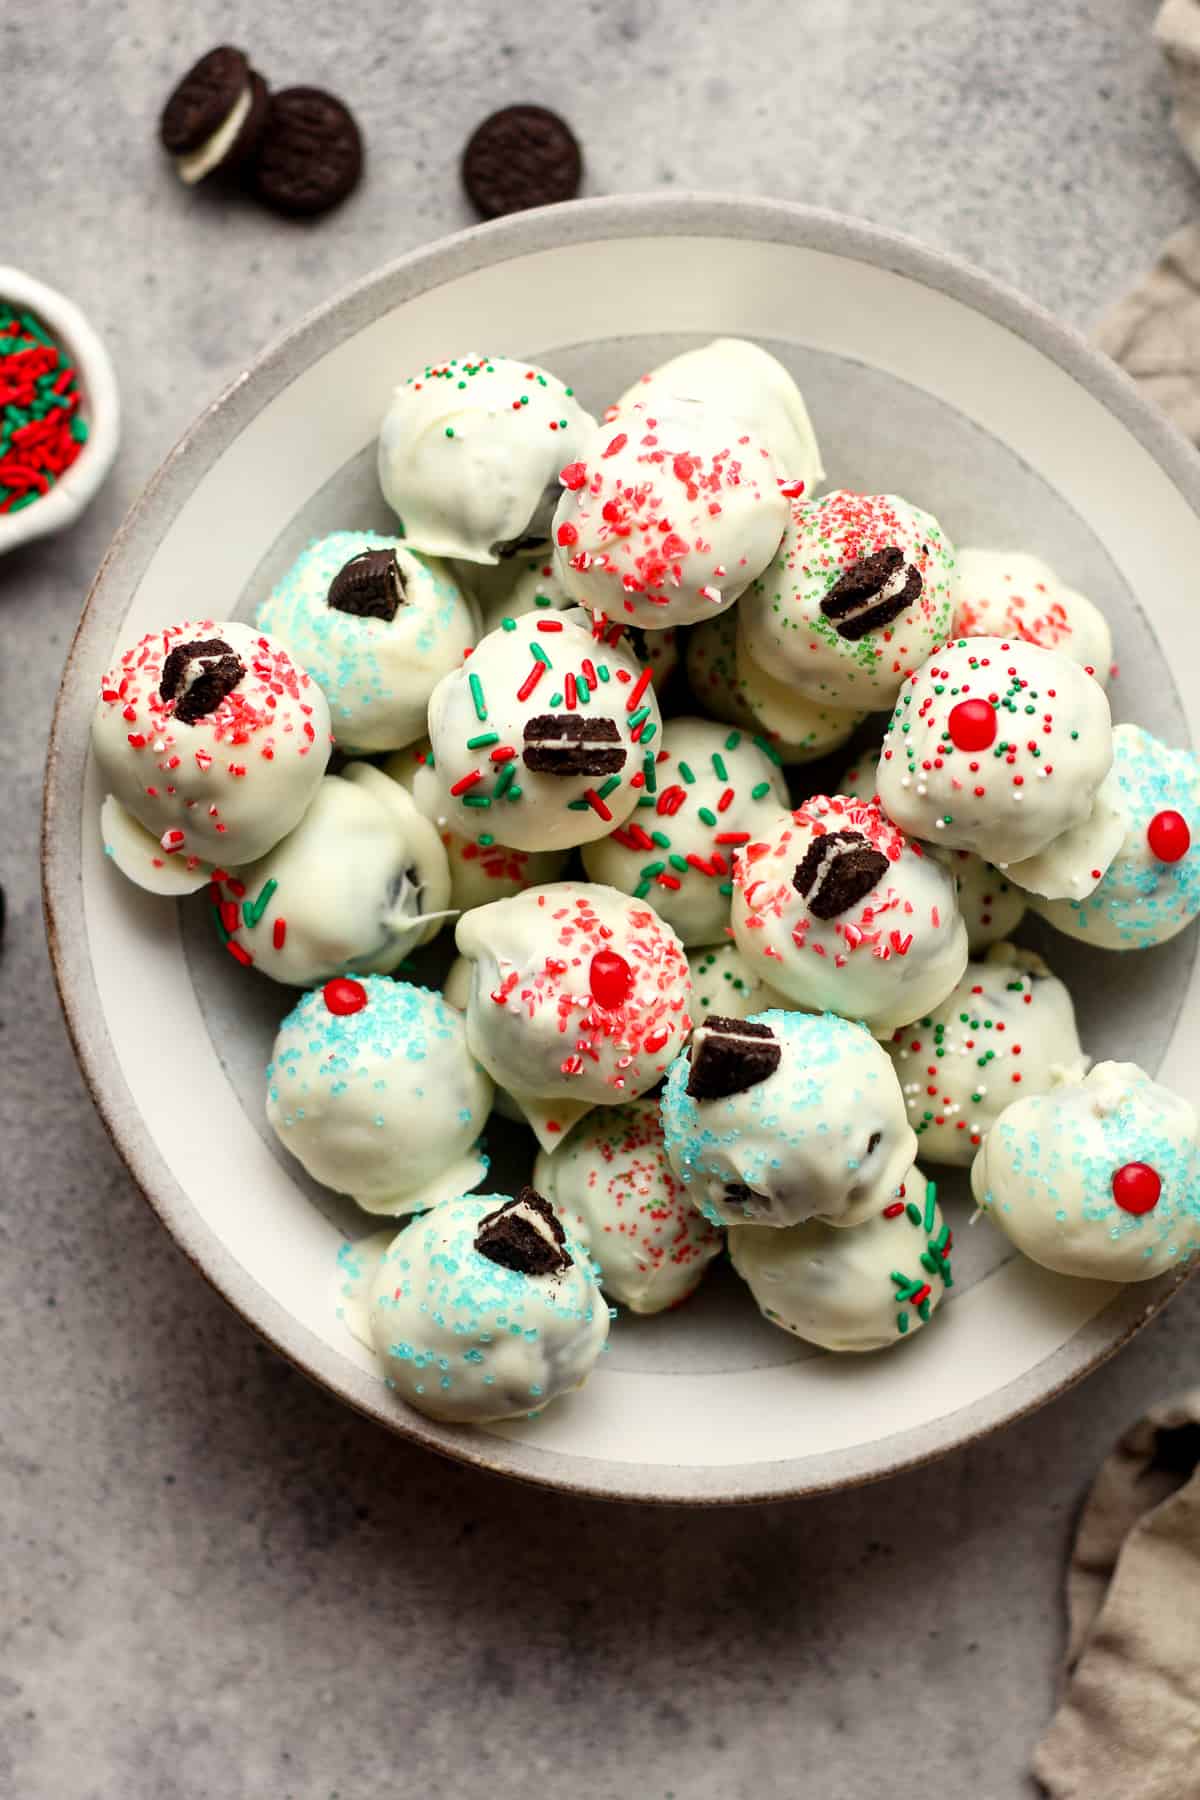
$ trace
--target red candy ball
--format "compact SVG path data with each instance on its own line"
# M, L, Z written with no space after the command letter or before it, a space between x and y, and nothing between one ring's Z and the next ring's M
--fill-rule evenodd
M1112 1191L1115 1202L1122 1210L1135 1215L1145 1214L1157 1206L1161 1193L1161 1180L1156 1171L1146 1163L1132 1162L1115 1171L1112 1178Z
M1182 859L1190 849L1191 837L1189 826L1181 814L1173 810L1164 810L1153 817L1147 829L1147 837L1150 849L1157 860L1166 863L1175 863Z
M632 984L632 971L626 960L614 951L606 949L599 951L593 956L590 967L590 990L597 1004L606 1009L615 1010L624 1004Z
M326 984L323 990L323 997L328 1010L333 1014L341 1016L351 1015L364 1009L368 1002L367 991L361 982L348 978L335 978Z
M949 735L956 748L965 752L978 752L991 747L997 735L997 719L995 710L987 700L972 699L960 702L951 709L948 720Z

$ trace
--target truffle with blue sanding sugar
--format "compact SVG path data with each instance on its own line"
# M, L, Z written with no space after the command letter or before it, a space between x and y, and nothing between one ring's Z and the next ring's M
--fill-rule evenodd
M834 1016L769 1010L745 1022L711 1017L695 1030L690 1048L672 1066L661 1103L667 1157L695 1204L713 1224L785 1227L816 1217L838 1226L854 1226L889 1202L914 1159L917 1148L898 1081L886 1053L863 1026Z
M937 1203L936 1186L913 1165L893 1198L851 1229L836 1229L816 1219L771 1233L754 1226L736 1226L728 1234L733 1267L749 1287L765 1319L793 1335L831 1351L863 1353L888 1348L914 1335L931 1317L953 1284L950 1253L954 1239Z
M485 1176L488 1164L477 1143L492 1102L492 1082L469 1051L462 1017L435 992L378 976L340 977L305 995L280 1026L267 1072L267 1117L281 1143L319 1183L350 1195L368 1212L394 1215L417 1211L470 1191Z
M1064 1275L1120 1282L1146 1280L1185 1265L1200 1247L1200 1164L1197 1115L1192 1105L1131 1063L1103 1062L1078 1081L1014 1103L1002 1113L986 1137L972 1167L971 1183L975 1201L1030 1260Z
M607 1339L611 1317L585 1250L568 1236L552 1206L528 1187L514 1199L499 1194L452 1196L412 1222L394 1239L376 1271L369 1306L370 1331L389 1386L413 1408L433 1418L459 1424L482 1423L536 1413L587 1380Z
M399 749L424 735L429 698L440 678L461 664L480 636L479 614L442 561L417 554L399 539L372 532L339 531L311 542L257 610L257 624L279 638L327 696L335 739L344 748L367 753Z
M1030 905L1058 931L1106 950L1139 950L1165 942L1184 930L1200 912L1200 761L1192 751L1171 748L1138 726L1123 723L1113 731L1114 764L1104 789L1117 813L1122 831L1119 845L1098 882L1086 896L1078 899L1033 899Z

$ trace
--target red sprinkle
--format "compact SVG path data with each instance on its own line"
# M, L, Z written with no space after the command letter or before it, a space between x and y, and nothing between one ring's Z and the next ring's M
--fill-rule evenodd
M323 997L328 1010L334 1015L345 1016L354 1014L364 1009L369 1001L364 984L350 978L335 978L323 987Z

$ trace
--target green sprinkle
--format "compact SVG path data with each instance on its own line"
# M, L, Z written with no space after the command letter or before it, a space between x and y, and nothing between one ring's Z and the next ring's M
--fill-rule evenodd
M469 675L469 686L477 718L481 721L485 721L488 717L487 708L482 685L476 673L472 672Z
M578 701L582 705L588 704L591 696L591 690L585 677L579 676L576 683Z
M511 786L515 779L516 771L515 761L509 761L503 767L496 781L493 791L493 798L498 799L502 798Z
M742 735L740 731L732 730L727 737L725 741L725 749L732 751L736 749L740 744Z
M556 691L550 697L548 704L551 710L557 709L563 705L564 697L562 691Z
M478 841L481 847L488 848L492 846L495 842L494 836L489 833L480 833Z
M660 848L669 849L671 844L670 838L664 833L660 831L656 831L651 834L652 841Z
M711 760L713 768L721 782L728 782L728 777L727 766L719 753L713 753Z
M454 427L445 427L445 437L449 439L453 439L455 435Z
M698 809L698 815L704 824L710 827L714 827L718 824L717 815L709 807L702 807Z
M927 1234L932 1231L936 1212L936 1201L937 1191L936 1184L931 1180L926 1183L924 1223L924 1229Z
M761 735L757 735L751 740L777 766L781 766L782 762L781 757L773 745Z
M634 897L638 899L644 899L648 897L651 891L651 884L649 881L642 879L638 883L634 890Z
M499 734L493 730L478 735L467 740L467 748L474 750L492 746L499 742Z
M621 777L614 774L607 779L597 791L599 799L605 800L614 790L620 786Z
M243 901L242 913L247 928L254 929L260 921L278 885L274 878L269 878L254 901Z
M650 717L650 708L647 706L643 706L633 713L628 720L629 727L634 730Z
M677 853L672 852L668 858L670 865L677 871L681 873L687 873L689 865L687 863L686 859Z
M658 727L652 723L648 723L642 728L639 741L643 744L648 744L656 734Z
M640 874L643 879L651 879L664 872L667 866L665 862L660 860L646 865L641 869Z
M651 753L646 753L643 758L643 773L647 790L651 795L657 791L655 756Z
M522 795L522 790L519 785L514 785L508 790L507 797L508 801L518 801Z
M535 643L530 646L533 657L542 663L548 668L552 668L553 666L547 653L537 644Z
M512 616L506 616L501 621L501 625L502 629L508 632L515 631L517 622Z
M486 795L469 794L461 796L462 804L469 807L485 809L490 807L492 803L492 797Z
M906 1334L909 1328L909 1320L907 1312L901 1311L897 1317L897 1328L900 1335Z
M772 792L770 782L764 781L752 787L751 794L751 798L755 800L759 800L768 796Z
M733 887L732 882L727 881L720 883L718 891L724 896L728 897L732 895L733 891Z
M905 1209L906 1215L913 1225L920 1225L921 1221L921 1214L915 1203L907 1202Z
M596 667L600 682L607 683L610 679L610 672L606 663L601 663Z
M693 784L696 779L694 772L687 763L680 761L678 765L679 775L689 784Z

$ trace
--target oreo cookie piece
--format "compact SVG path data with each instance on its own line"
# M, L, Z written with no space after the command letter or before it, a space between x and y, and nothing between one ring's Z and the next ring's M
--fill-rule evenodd
M609 717L564 712L537 715L525 722L523 760L530 771L561 776L602 776L619 773L627 760L627 749L621 742L617 723Z
M335 207L353 191L361 177L364 157L362 138L357 123L341 99L321 89L299 86L279 91L271 97L265 128L250 170L250 180L257 197L274 210L289 216L314 216Z
M174 718L181 723L193 724L214 711L227 694L233 691L245 676L245 666L223 639L194 641L174 647L165 660L160 678L159 697L165 701L175 700ZM188 668L193 661L199 661L202 669L190 686L185 686Z
M809 910L818 919L827 920L837 917L852 907L876 886L889 867L888 858L873 846L863 834L852 830L840 830L815 838L793 872L793 888L808 900Z
M200 58L180 81L168 99L161 114L159 133L163 148L174 157L187 156L197 151L226 123L248 86L250 74L249 63L243 51L223 44Z
M695 1032L690 1053L690 1068L686 1091L690 1097L703 1102L729 1097L767 1080L780 1066L782 1050L770 1027L762 1023L710 1015L706 1023Z
M406 598L402 572L394 551L387 549L367 549L350 558L335 575L328 590L327 603L331 608L351 615L374 618L390 622Z
M498 1265L529 1276L563 1273L573 1265L565 1246L565 1232L557 1215L546 1199L530 1186L524 1186L515 1198L481 1220L474 1241L475 1251Z
M919 598L923 585L921 574L915 566L905 563L903 551L897 546L890 546L867 556L841 575L819 606L822 614L834 624L839 636L848 641L858 641L868 633L889 623Z
M533 207L567 201L578 195L582 177L582 153L573 132L558 114L537 105L511 105L485 118L473 133L463 153L461 173L466 192L483 218L492 218Z

